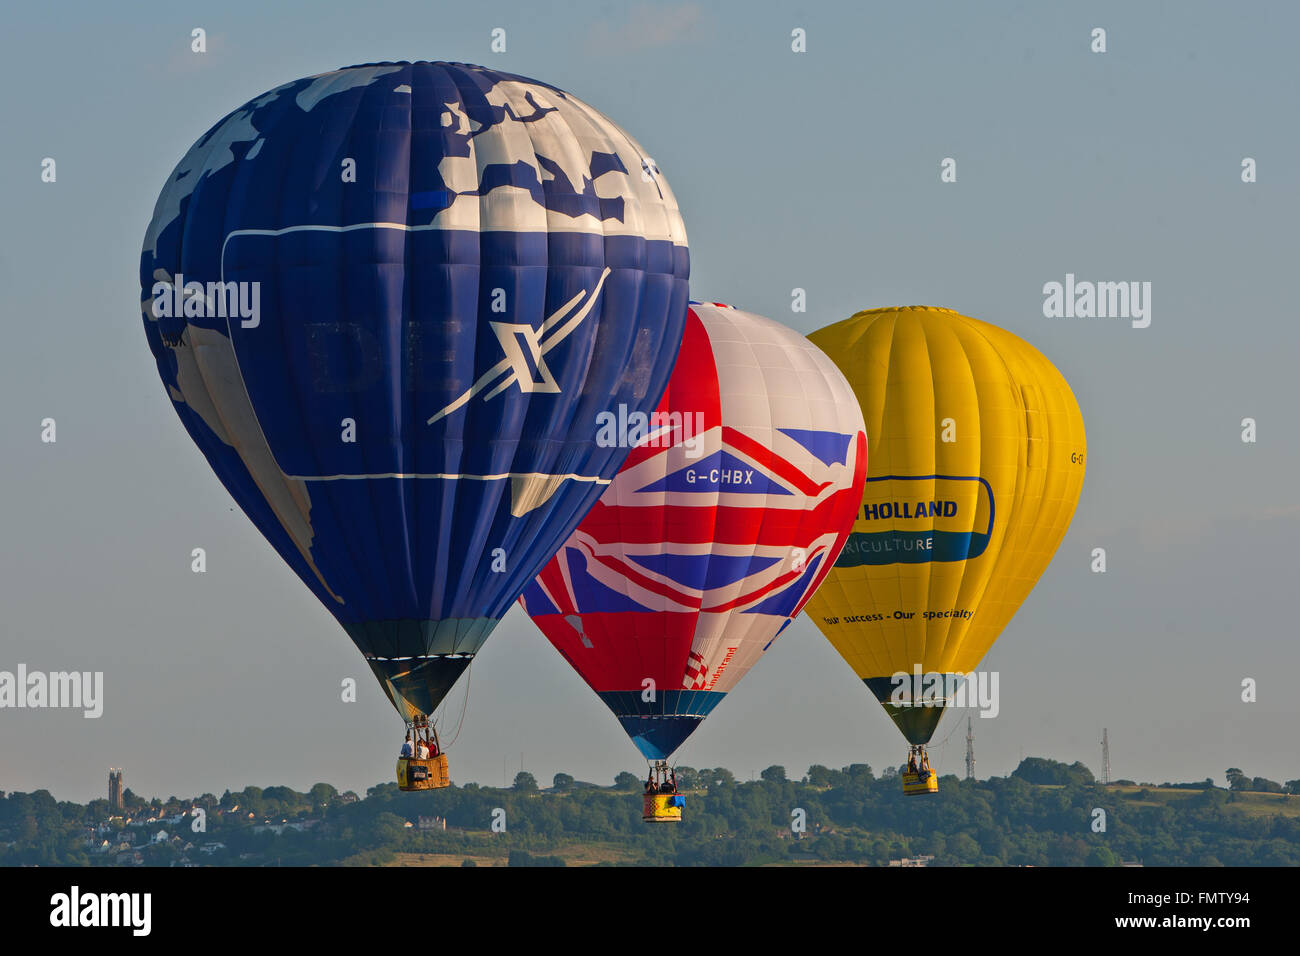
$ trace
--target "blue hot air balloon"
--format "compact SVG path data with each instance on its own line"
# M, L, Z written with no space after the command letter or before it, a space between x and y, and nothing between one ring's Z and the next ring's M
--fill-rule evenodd
M599 441L601 413L651 411L666 388L687 317L688 249L676 201L653 162L625 132L582 101L540 82L468 64L402 62L361 65L295 81L257 97L218 122L185 155L162 190L145 238L140 271L144 328L168 395L188 432L245 513L351 636L403 718L419 721L431 714L513 602L601 495L629 451L625 444Z

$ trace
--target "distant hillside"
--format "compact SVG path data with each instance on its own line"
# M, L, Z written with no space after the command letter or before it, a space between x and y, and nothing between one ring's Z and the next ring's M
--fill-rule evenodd
M863 865L1114 866L1122 863L1152 865L1300 865L1300 780L1281 786L1236 772L1231 791L1200 783L1099 785L1085 766L1029 757L1010 776L972 781L943 776L939 795L905 798L893 767L879 777L864 763L836 770L814 765L799 781L787 779L784 767L769 767L758 781L739 783L727 769L677 768L688 794L683 824L647 826L640 821L640 780L631 773L620 774L611 788L584 784L558 773L551 788L542 790L530 774L521 773L511 789L468 785L404 795L390 782L371 788L364 799L321 782L305 794L280 786L147 802L127 790L125 811L113 815L104 799L85 805L57 801L47 792L0 794L0 865L498 865L525 866L616 865Z

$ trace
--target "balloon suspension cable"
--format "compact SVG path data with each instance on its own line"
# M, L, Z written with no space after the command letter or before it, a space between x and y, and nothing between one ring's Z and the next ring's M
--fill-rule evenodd
M676 790L675 768L670 766L666 759L649 761L649 771L647 779L647 792L651 792L651 788L658 792L664 792L664 784L671 784L675 793Z
M418 747L422 742L430 746L430 752L435 756L442 751L436 728L427 715L417 714L410 719L405 721L406 731L405 738L407 742L411 744L412 756L417 756Z
M951 736L960 728L960 723L954 724L948 733L937 745L940 759L946 752L946 747Z
M910 771L914 766L918 770L930 768L928 749L928 744L909 744L909 749L908 766Z
M472 679L472 668L473 662L471 659L466 675L465 692L460 716L456 730L451 740L446 746L450 748L458 738L462 728L467 711L468 701Z
M938 745L941 748L946 746L949 739L960 727L959 723L953 724L949 732Z

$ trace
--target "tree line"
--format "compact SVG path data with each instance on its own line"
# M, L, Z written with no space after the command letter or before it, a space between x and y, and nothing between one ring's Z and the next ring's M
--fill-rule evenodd
M973 781L943 776L937 796L905 798L894 766L877 776L866 763L834 769L814 764L797 780L779 766L768 767L756 781L739 781L726 768L677 768L678 782L687 795L682 824L646 826L640 819L642 781L635 773L620 773L610 786L585 783L560 772L544 790L533 775L522 771L508 789L468 784L418 793L402 793L390 782L370 788L363 798L321 782L303 793L281 786L149 801L126 790L124 811L116 815L102 799L83 804L57 800L47 791L0 794L0 865L110 865L126 861L157 865L192 863L224 865L366 865L393 862L401 852L495 858L516 866L557 866L583 848L599 847L626 863L679 866L835 862L883 865L909 857L933 857L931 865L1033 866L1196 865L1300 865L1300 780L1279 784L1229 769L1227 789L1203 783L1102 786L1084 765L1030 757L1008 776Z

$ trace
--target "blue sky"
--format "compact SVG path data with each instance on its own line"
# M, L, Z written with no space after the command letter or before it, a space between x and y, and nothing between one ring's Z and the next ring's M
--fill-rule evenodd
M82 799L102 793L107 766L124 766L129 787L162 796L285 782L302 790L319 779L358 790L390 777L398 722L348 639L228 498L169 407L139 325L137 272L140 242L162 182L193 140L232 108L285 81L355 63L395 59L465 60L532 76L571 91L621 124L651 152L679 199L691 242L693 298L731 303L808 332L868 307L942 305L1001 325L1038 346L1071 381L1088 424L1089 468L1078 513L1056 559L982 666L1001 671L1001 714L975 723L979 775L1009 773L1023 753L1099 765L1101 727L1109 727L1114 774L1151 781L1221 777L1228 765L1283 781L1300 776L1292 736L1300 706L1286 676L1300 669L1293 598L1300 511L1294 279L1298 128L1281 105L1296 101L1295 7L1161 4L374 3L27 4L6 15L0 58L5 143L0 153L0 290L7 347L0 351L0 445L5 451L0 513L0 668L103 670L104 717L64 711L0 711L0 788ZM497 785L523 766L545 781L558 770L601 783L643 764L612 716L517 609L500 626L473 667L464 724L453 751L453 777ZM890 722L822 636L801 618L678 754L683 763L753 773L776 762L799 774L810 764L898 763L906 753ZM1152 282L1152 323L1043 317L1043 284L1077 278ZM933 750L941 772L961 772L965 721L947 717ZM358 678L360 701L340 702L342 678ZM208 54L189 52L191 28L207 30ZM208 573L190 573L191 548L207 549ZM1107 548L1108 573L1090 573L1093 548ZM1089 52L1092 28L1107 29L1107 53ZM44 417L58 420L57 444L39 441ZM1240 441L1242 418L1258 420L1258 443ZM956 158L958 182L940 183L939 163ZM807 289L808 312L791 313L791 289ZM56 158L58 182L41 183L40 161ZM1258 183L1241 182L1242 158L1258 161ZM1242 679L1259 681L1258 702L1240 701ZM450 727L459 720L464 684L450 696ZM794 28L807 30L807 53L790 51ZM506 29L506 53L489 49L494 27Z

